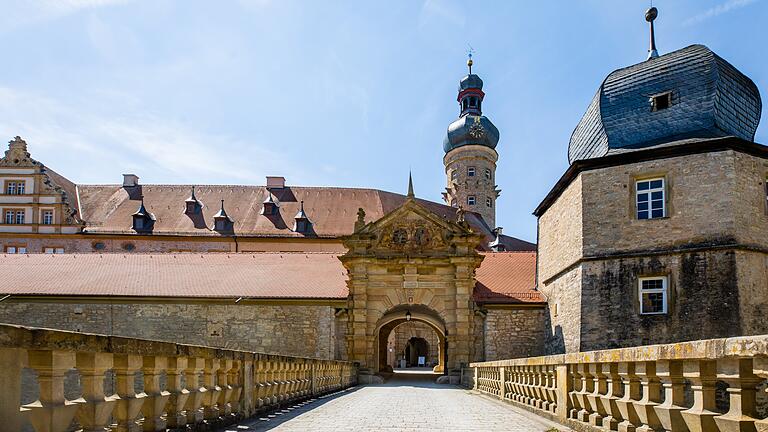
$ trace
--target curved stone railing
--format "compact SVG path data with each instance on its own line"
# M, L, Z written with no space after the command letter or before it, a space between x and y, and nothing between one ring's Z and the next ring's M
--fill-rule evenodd
M282 356L119 337L30 328L0 324L0 423L0 431L17 432L29 427L38 432L64 432L76 426L85 431L160 431L217 427L306 398L346 388L356 384L356 370L352 363ZM40 396L35 402L22 405L22 374L27 367L37 374L37 385L33 393ZM75 399L65 398L65 380L70 377L76 369L81 396ZM105 394L105 382L110 379L115 394Z
M578 430L663 431L749 431L768 432L768 393L763 393L768 375L768 335L708 340L518 359L470 364L474 389L497 397Z

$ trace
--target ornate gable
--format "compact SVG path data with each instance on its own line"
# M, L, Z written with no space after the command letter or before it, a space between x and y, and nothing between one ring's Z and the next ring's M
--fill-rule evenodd
M469 253L474 254L474 249L481 243L483 236L473 232L460 215L459 222L448 221L419 204L415 199L409 198L399 207L376 221L364 223L365 212L359 213L359 219L354 233L341 239L349 250L347 256L358 255L369 255L381 257L410 256L444 256Z

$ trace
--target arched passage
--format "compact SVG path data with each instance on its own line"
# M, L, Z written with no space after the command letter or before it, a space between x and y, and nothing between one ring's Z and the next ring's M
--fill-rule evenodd
M410 321L425 323L437 334L438 346L437 365L432 369L438 373L445 373L448 347L445 326L442 320L437 313L425 307L417 305L410 306L406 305L393 308L380 319L375 330L375 341L374 346L377 351L376 356L377 362L375 370L381 372L391 372L391 366L388 361L388 341L393 330L400 325ZM416 342L410 345L410 349L418 354L419 348L414 345L420 342ZM422 351L429 349L428 344L420 346ZM409 356L413 355L409 349ZM417 357L414 363L418 363Z

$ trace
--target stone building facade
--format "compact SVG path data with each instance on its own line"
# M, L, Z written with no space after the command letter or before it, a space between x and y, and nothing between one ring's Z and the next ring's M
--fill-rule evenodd
M568 352L767 333L768 327L760 317L768 305L768 214L766 180L768 176L768 147L752 142L762 106L754 83L705 47L692 46L610 74L575 131L568 150L572 165L535 212L539 219L538 287L548 300L548 352ZM726 101L738 93L743 99L733 104ZM648 77L643 81L634 80L635 73ZM626 117L637 119L628 124Z

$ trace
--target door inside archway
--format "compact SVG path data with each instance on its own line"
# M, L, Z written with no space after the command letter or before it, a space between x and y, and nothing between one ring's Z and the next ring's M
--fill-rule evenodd
M378 336L379 342L379 372L391 372L399 370L420 368L422 370L428 369L438 373L443 373L445 369L446 349L445 337L429 323L417 320L408 321L402 320L382 327Z

